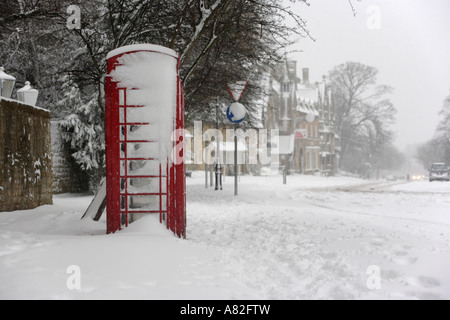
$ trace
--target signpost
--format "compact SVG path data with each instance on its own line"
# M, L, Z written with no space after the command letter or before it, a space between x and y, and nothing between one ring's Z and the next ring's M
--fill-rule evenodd
M223 190L222 183L221 165L220 162L221 161L220 157L221 153L220 148L221 141L218 141L218 139L216 139L217 148L216 151L216 158L215 179L215 190L218 191L220 187L220 190ZM219 131L219 100L217 97L216 110L216 130Z
M239 102L241 99L248 85L248 81L238 81L236 82L228 85L228 90L234 101Z
M235 146L234 157L234 161L235 169L234 167L235 181L235 186L234 195L237 196L238 194L238 138L236 132L238 125L244 121L247 115L246 107L239 102L248 85L248 81L239 81L234 84L231 84L227 87L230 93L235 102L228 107L227 112L227 117L229 121L235 125L235 133L234 142Z

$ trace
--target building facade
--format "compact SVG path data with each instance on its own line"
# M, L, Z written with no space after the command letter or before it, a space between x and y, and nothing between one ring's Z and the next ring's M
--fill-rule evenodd
M282 166L297 173L310 174L334 175L337 171L339 158L339 139L335 132L335 116L331 93L324 76L321 82L310 83L309 76L309 68L302 69L302 80L297 76L297 62L286 60L277 67L272 74L269 83L269 97L263 120L266 129L278 129L280 136L280 161ZM289 144L283 141L292 141Z

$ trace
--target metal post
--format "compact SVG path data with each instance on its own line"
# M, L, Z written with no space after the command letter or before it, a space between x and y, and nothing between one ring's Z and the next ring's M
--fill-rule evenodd
M235 125L235 135L234 140L235 148L234 153L235 175L235 196L238 196L238 157L238 138L236 134L237 129L237 125Z
M208 168L206 162L205 165L205 189L208 189Z
M218 117L219 109L218 103L218 99L217 97L216 110L216 119L215 123L216 129L216 156L215 175L215 191L219 190L219 174L220 163L219 165L220 159L220 148L219 133L218 135L219 129L219 121Z
M220 167L219 178L220 191L221 190L223 190L223 186L222 182L223 176L222 171L222 167Z
M205 167L205 189L208 189L208 163L207 165L208 161L208 152L206 152ZM206 149L207 150L208 150L207 146ZM205 145L206 147L206 142Z
M219 165L217 164L216 163L215 174L215 189L216 191L219 190L219 174L218 169Z
M213 177L214 175L213 171L214 167L211 163L211 165L209 165L210 179L210 186L213 187L213 179L214 181Z

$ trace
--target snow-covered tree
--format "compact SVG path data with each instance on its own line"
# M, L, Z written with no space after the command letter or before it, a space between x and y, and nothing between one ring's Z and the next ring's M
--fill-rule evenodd
M97 109L98 107L96 94L94 94L90 100L84 101L82 97L81 92L75 84L66 81L64 90L65 94L64 98L59 103L59 107L72 110L71 114L63 119L59 124L62 140L69 144L72 151L72 156L80 168L89 173L89 189L95 191L105 172L105 153L104 130L103 119Z
M446 163L450 166L450 95L444 101L443 107L440 113L441 120L438 126L437 126L435 135L433 139L422 145L418 147L417 155L417 159L422 162L425 168L429 169L432 163L437 162L442 162Z
M376 84L378 71L376 68L353 62L348 62L334 68L330 73L329 77L333 91L333 97L336 113L336 130L341 139L341 168L350 171L357 171L369 163L374 170L379 167L384 148L392 142L393 134L390 126L395 120L396 109L387 97L394 90L390 87Z
M72 31L78 37L79 49L72 56L71 74L82 92L93 90L97 92L97 105L92 99L89 110L97 114L93 119L99 119L103 114L103 81L106 70L105 56L112 49L133 43L153 43L173 48L180 54L181 64L181 76L185 85L187 119L212 116L217 99L223 102L231 101L226 89L227 84L239 80L248 80L251 84L244 99L251 113L258 107L255 103L262 94L262 88L259 84L264 74L263 68L275 63L281 58L279 49L289 43L289 35L295 34L303 36L307 35L305 22L297 15L276 0L189 0L185 1L109 0L97 0L84 3L82 29ZM97 121L91 123L89 118L72 115L70 124L75 124L74 119L87 122L85 127L90 128L98 125ZM298 24L297 28L287 27L283 22L286 16L292 17ZM89 150L84 148L76 155L84 159ZM86 143L79 141L78 147Z
M43 0L39 1L5 0L1 4L0 17L0 65L5 67L6 71L15 76L17 80L16 86L20 88L26 81L30 81L33 86L39 90L38 105L52 111L52 117L58 117L63 116L55 108L57 102L64 96L61 87L63 77L71 60L69 53L75 51L75 44L71 35L67 30L65 22L65 12L68 1L57 1Z
M437 129L436 135L438 139L442 140L445 145L447 146L445 150L447 154L446 158L450 161L450 96L449 96L445 99L443 107L440 113L441 120Z
M191 119L211 116L217 100L226 103L230 101L226 88L227 84L241 79L251 82L244 98L251 114L264 91L260 83L268 67L278 62L283 47L290 43L292 35L306 36L308 32L304 21L292 9L286 8L280 0L172 0L160 1L138 0L44 0L38 1L16 0L5 0L0 17L0 40L2 44L0 55L0 64L18 64L10 74L16 75L21 68L27 70L19 81L30 81L41 91L40 100L57 117L67 117L63 124L66 140L71 142L75 160L87 170L103 172L102 156L105 146L100 142L104 129L104 77L106 73L106 56L109 51L121 46L138 43L152 43L169 47L179 52L181 61L181 75L185 85L187 118ZM78 5L81 10L81 28L67 29L68 5ZM284 22L288 16L298 23L296 27L288 27ZM70 85L66 85L65 75L70 75ZM303 0L293 0L291 2L307 2Z

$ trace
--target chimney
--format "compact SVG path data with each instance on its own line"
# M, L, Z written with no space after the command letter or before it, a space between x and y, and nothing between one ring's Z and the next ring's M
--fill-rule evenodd
M309 70L308 68L304 68L303 71L303 83L305 84L309 84Z
M290 74L292 79L296 79L297 77L297 61L288 61L288 68L289 74Z

